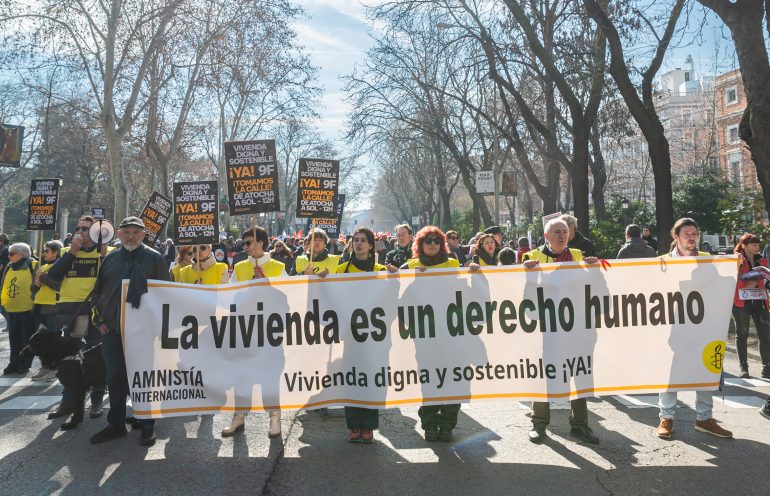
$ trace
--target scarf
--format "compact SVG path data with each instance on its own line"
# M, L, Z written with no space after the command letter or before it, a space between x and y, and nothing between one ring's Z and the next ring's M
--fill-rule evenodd
M215 258L212 253L212 255L208 255L210 256L204 260L203 259L200 263L200 268L201 272L213 266L217 262Z
M494 255L489 255L483 248L477 252L477 256L487 264L492 266L497 265L496 259L501 247L498 246L497 245L493 254Z
M559 263L564 262L568 262L573 261L573 258L569 248L565 247L564 251L557 255L551 251L550 246L547 242L542 248L542 252L548 257L553 259L553 261Z
M313 262L318 262L323 261L327 259L329 255L329 253L328 249L325 249L319 253L315 254L313 257ZM309 256L309 251L308 254Z
M348 273L349 268L351 263L358 269L365 272L370 272L374 271L374 264L375 266L374 258L370 256L365 260L360 260L354 256L349 260L350 263L346 266L345 273Z
M132 308L139 308L142 295L148 292L147 283L145 272L139 263L144 251L144 245L140 245L134 250L128 250L123 247L122 249L125 253L126 259L123 277L129 279L129 284L126 297L126 302L131 304Z
M433 257L428 257L421 254L419 257L420 263L424 266L429 267L434 265L438 265L444 263L448 260L448 253L440 253Z
M681 254L677 246L674 246L673 250L670 253L670 257L673 258L678 258L686 256L697 256L698 254L697 249L692 251L690 254Z

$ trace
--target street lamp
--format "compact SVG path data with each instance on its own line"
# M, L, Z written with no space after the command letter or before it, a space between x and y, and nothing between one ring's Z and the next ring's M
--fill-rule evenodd
M627 214L630 206L630 202L627 198L623 198L621 202L621 206L623 213L624 218L624 222L627 226L628 224Z

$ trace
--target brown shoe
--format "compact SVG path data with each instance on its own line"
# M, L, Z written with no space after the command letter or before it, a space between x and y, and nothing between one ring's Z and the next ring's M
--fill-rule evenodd
M696 421L695 426L695 430L708 433L718 437L725 438L733 438L733 433L725 429L718 425L717 421L713 418L711 418L703 421Z
M672 437L673 429L673 419L661 418L659 425L656 430L657 436L664 439L669 439Z

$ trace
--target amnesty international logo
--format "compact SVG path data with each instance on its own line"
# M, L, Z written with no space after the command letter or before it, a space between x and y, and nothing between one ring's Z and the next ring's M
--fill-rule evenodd
M726 347L725 341L717 340L711 342L705 346L702 355L702 359L705 366L711 372L716 374L721 373L723 364Z

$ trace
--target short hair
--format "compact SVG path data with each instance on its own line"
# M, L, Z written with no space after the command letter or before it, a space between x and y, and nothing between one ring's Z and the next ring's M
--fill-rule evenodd
M544 234L549 232L554 225L559 224L563 224L569 227L569 223L565 220L562 218L556 218L549 220L544 227Z
M26 258L31 258L31 248L27 243L19 242L20 243L15 243L11 245L8 249L8 254L18 253L21 254Z
M247 230L242 233L241 238L242 239L249 237L255 238L255 241L261 241L263 244L263 249L266 249L268 244L268 236L266 230L260 226L254 226L256 227Z
M520 237L518 240L518 245L520 248L529 247L530 243L528 238L526 237Z
M697 230L700 230L695 220L691 218L679 218L675 223L671 230L671 236L678 236L682 228L688 226L693 227Z
M508 246L499 251L497 258L498 265L512 265L516 263L516 252Z
M49 241L44 244L44 248L47 248L54 252L59 253L63 247L63 243L61 241L57 240L52 240L50 241Z
M96 220L93 216L89 215L83 215L79 218L78 222L86 221L91 223L92 224L96 222Z
M561 221L562 220L570 227L577 228L578 221L577 218L573 216L568 214L565 214L560 217Z
M324 229L318 228L313 229L315 230L305 236L305 242L310 242L314 235L316 237L320 237L324 240L325 244L329 242L329 238L325 231L322 230Z
M396 233L402 228L406 229L409 234L409 235L413 235L413 229L411 225L407 224L401 224L394 227L395 234Z
M639 226L635 224L631 224L626 227L625 232L626 235L632 238L637 238L641 237L641 230Z
M445 234L448 238L451 234L452 235L458 236L458 240L459 238L459 234L454 230L450 230L445 233Z

